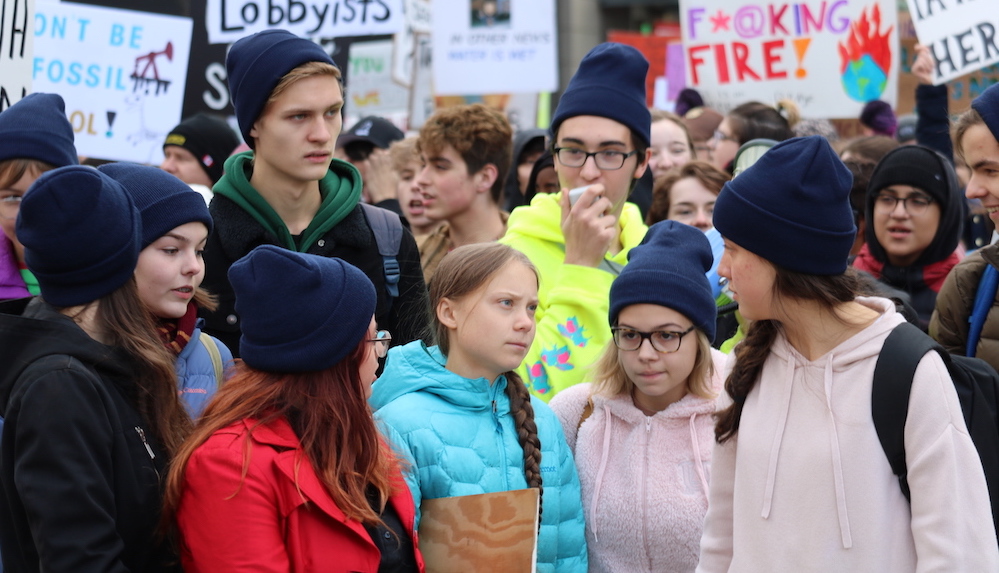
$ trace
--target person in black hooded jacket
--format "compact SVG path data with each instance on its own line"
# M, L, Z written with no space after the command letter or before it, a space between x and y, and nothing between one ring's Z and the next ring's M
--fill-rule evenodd
M937 294L950 271L962 258L957 250L962 231L964 199L954 169L945 157L926 147L910 145L897 148L884 156L872 173L866 197L866 242L852 264L888 285L907 292L918 315L921 328L926 330L934 308Z
M35 182L20 204L17 233L25 248L26 263L39 281L41 297L0 303L0 413L5 418L0 446L0 542L5 570L19 572L76 572L179 571L177 558L168 543L157 534L162 500L161 481L170 456L192 426L178 398L172 357L159 341L151 314L142 306L133 277L140 246L141 216L124 189L107 175L85 166L68 166L45 173Z

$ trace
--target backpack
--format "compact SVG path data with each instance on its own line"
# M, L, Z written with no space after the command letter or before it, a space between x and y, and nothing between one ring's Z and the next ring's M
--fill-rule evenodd
M363 202L360 203L366 219L374 235L379 253L383 261L383 270L386 289L390 298L390 306L399 295L399 284L401 276L401 268L397 258L400 250L403 236L403 227L400 217L392 212Z
M999 374L986 362L981 359L950 354L917 327L909 323L901 323L887 337L876 364L872 389L872 416L877 433L893 472L898 478L903 494L910 501L904 445L904 431L913 376L919 362L927 352L935 351L941 356L954 383L968 430L982 463L989 491L994 522L999 533L999 419Z
M970 323L965 355L969 357L975 357L982 330L988 313L994 303L999 285L999 270L987 263L979 282L971 314L968 319Z

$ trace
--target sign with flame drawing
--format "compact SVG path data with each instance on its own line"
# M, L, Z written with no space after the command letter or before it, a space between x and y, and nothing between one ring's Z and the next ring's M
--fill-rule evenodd
M66 111L75 133L75 142L79 154L95 158L157 164L162 161L162 144L167 134L180 120L185 88L192 29L191 19L77 4L40 1L36 5L34 29L33 92L57 92L66 100Z
M898 68L897 13L894 0L802 0L797 2L737 0L680 0L680 10L688 85L700 91L709 105L725 112L744 102L755 100L771 104L783 98L797 102L803 117L856 118L866 102L877 98L895 104Z

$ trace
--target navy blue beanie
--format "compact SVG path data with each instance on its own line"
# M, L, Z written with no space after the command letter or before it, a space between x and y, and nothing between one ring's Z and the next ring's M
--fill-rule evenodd
M889 104L880 100L872 100L866 104L862 110L859 120L864 125L873 130L876 134L894 137L897 129L897 119L894 112Z
M623 124L636 133L647 147L650 143L651 116L646 103L646 80L649 64L645 57L636 48L622 44L609 42L600 44L591 50L582 60L559 101L551 122L550 134L554 141L561 123L571 117L586 115L609 118Z
M65 166L42 174L33 184L23 198L16 225L16 236L24 246L26 264L38 280L42 298L56 307L69 307L89 303L116 291L132 278L138 258L141 229L140 215L132 200L119 183L94 168L82 166Z
M74 143L74 135L72 127L65 113L65 105L62 97L56 94L42 93L34 93L25 97L0 114L0 161L12 159L33 159L58 167L78 164L78 158Z
M845 273L850 250L854 243L857 231L849 198L852 185L852 176L824 137L818 135L786 140L774 146L736 178L726 183L716 201L713 217L714 225L725 238L782 268L802 273L818 275L835 275Z
M284 30L270 29L242 38L232 45L226 59L226 67L231 98L242 137L248 146L253 148L254 144L250 132L254 124L261 114L273 90L286 74L300 65L314 61L335 65L331 57L317 44Z
M689 319L697 329L705 333L710 341L714 339L716 326L716 305L706 273L712 268L713 257L709 241L703 232L696 228L673 220L663 220L651 226L641 244L631 249L628 255L628 263L611 285L609 320L612 326L616 324L619 314L625 307L636 304L655 304L678 311Z
M140 212L142 221L142 233L140 247L143 249L176 227L191 222L202 222L211 233L213 222L203 196L175 176L154 167L128 163L109 163L97 169L121 184L125 190L132 198Z
M999 84L994 84L988 88L978 97L974 99L971 105L974 110L982 117L986 125L994 137L999 141Z
M306 372L326 370L350 354L367 333L375 308L377 298L374 286L362 271L340 259L295 252L271 245L261 245L231 266L228 275L236 297L236 309L242 318L242 334L239 347L241 357L246 364L258 370L277 372Z

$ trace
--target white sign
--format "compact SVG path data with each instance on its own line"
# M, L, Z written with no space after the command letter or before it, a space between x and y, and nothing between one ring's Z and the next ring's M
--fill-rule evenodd
M80 155L106 159L158 164L162 158L162 144L167 134L180 120L185 87L192 28L191 19L78 4L38 1L34 21L35 53L33 61L33 91L60 93L66 102L66 111L75 133L76 146Z
M391 40L372 42L353 42L350 47L347 76L349 81L346 92L345 118L358 118L370 115L375 115L388 118L405 117L408 109L409 89L393 82L391 66L392 62L393 44ZM352 121L344 124L352 125Z
M709 105L724 112L742 103L754 100L772 104L781 98L796 101L804 117L831 118L857 118L866 102L879 99L895 105L899 57L895 0L802 0L792 3L781 0L680 0L680 15L685 51L687 85L700 91Z
M920 43L929 47L935 62L934 83L938 85L947 81L999 62L999 43L996 36L999 29L999 6L992 0L908 0L909 12Z
M206 25L210 44L231 43L248 35L268 29L279 28L303 37L333 38L337 37L393 34L402 31L404 25L403 0L208 0L206 10Z
M405 0L405 25L403 30L393 37L394 42L393 77L398 84L409 87L413 78L417 34L432 34L431 23L431 8L428 0Z
M554 0L432 0L434 93L438 95L458 95L557 91L558 85L557 39Z
M0 0L0 112L19 101L23 96L31 92L32 59L33 53L33 35L31 31L34 14L34 0Z

